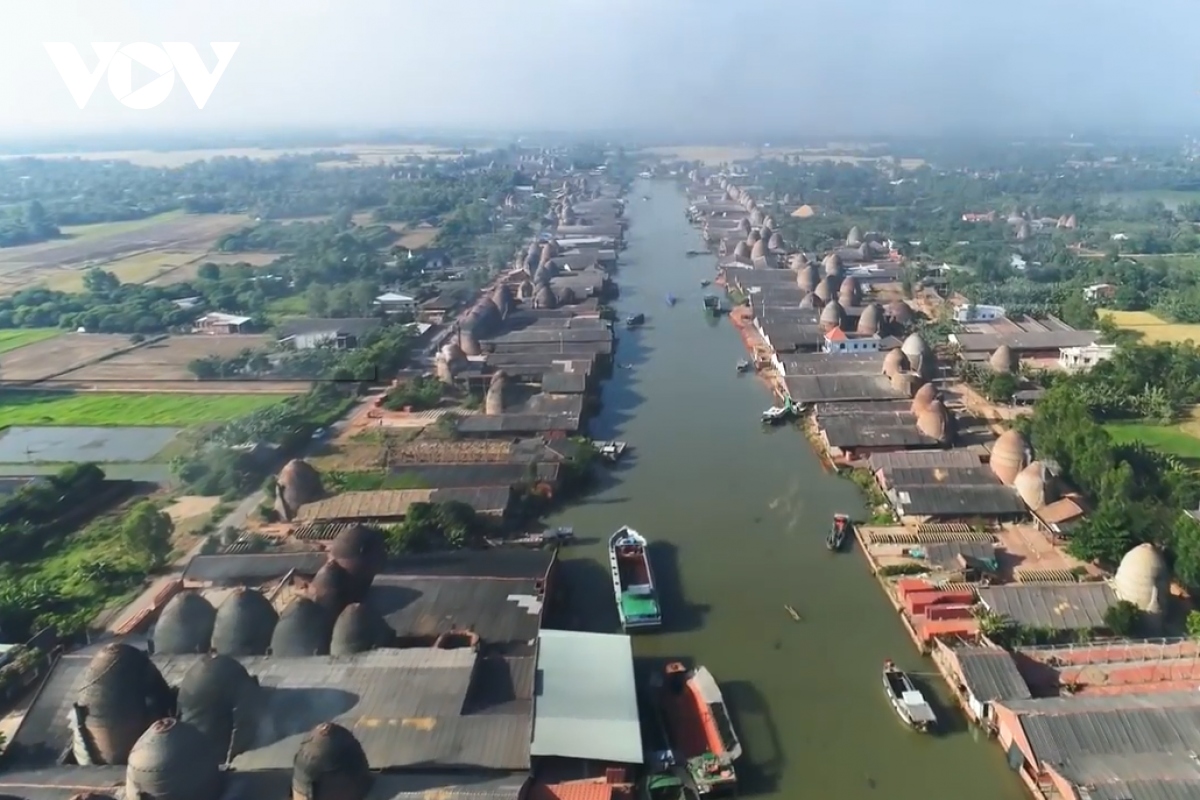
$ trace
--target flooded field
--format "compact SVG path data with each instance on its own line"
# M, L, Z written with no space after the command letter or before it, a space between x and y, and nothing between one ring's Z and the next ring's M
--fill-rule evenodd
M0 432L0 464L32 464L42 462L140 462L149 460L166 447L183 429L178 428L148 427L10 427Z

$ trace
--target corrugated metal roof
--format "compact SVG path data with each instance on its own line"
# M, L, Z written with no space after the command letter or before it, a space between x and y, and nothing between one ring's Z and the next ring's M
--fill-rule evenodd
M542 391L549 393L572 394L583 393L587 390L588 382L588 373L580 372L553 371L544 373L541 380Z
M541 619L540 591L535 580L428 577L403 577L381 574L374 579L370 594L370 602L400 637L432 637L455 628L471 628L487 644L532 644L537 637Z
M780 358L785 375L793 377L812 375L864 375L877 376L882 374L883 353L868 353L826 354L803 354ZM907 403L899 410L908 411Z
M801 376L785 378L786 387L794 402L805 403L896 399L903 394L892 387L888 379L881 375L842 375L840 376Z
M202 555L193 557L186 566L182 577L186 581L223 584L250 584L273 578L281 577L293 569L302 574L314 574L326 561L326 554L319 552L302 552L301 553L267 554Z
M505 659L512 678L510 694L504 701L467 703L477 656L471 649L414 648L381 650L345 657L321 656L302 658L255 657L239 659L267 690L254 748L235 757L233 767L243 770L290 769L301 738L319 722L333 720L350 729L361 742L374 769L440 765L486 769L520 770L528 768L533 659ZM66 716L90 659L81 655L61 658L14 740L23 763L50 765L59 759L71 742ZM188 668L201 656L154 656L154 662L169 684L178 686Z
M908 516L956 517L1022 515L1026 513L1026 507L1014 490L1009 487L997 484L992 486L911 486L890 490L889 494L901 515Z
M1016 353L1027 350L1050 350L1064 347L1085 346L1096 343L1100 338L1100 334L1096 331L1065 330L1058 331L1008 333L950 334L951 341L957 343L962 351L967 352L993 351L1002 345L1007 345Z
M1098 785L1079 790L1081 800L1200 800L1200 780L1186 781L1163 779L1148 779L1150 780L1124 781Z
M898 467L885 470L885 476L890 487L901 489L911 487L934 486L1002 486L1000 480L990 469L981 466L959 467Z
M538 414L504 413L497 415L488 415L478 414L465 417L459 420L457 427L460 432L478 434L490 433L533 434L554 431L576 432L580 426L580 414Z
M1074 630L1103 628L1105 611L1117 602L1116 593L1105 583L1083 583L1079 584L1031 584L985 587L978 589L979 598L992 612L1005 616L1022 625L1057 630Z
M943 569L953 570L958 568L958 557L962 556L969 561L989 563L994 561L996 557L996 546L990 542L968 542L946 542L930 544L925 546L925 559L932 564Z
M819 421L822 417L837 416L851 416L859 414L866 414L908 412L911 408L911 400L898 398L889 400L875 400L826 403L817 403L814 410L816 417Z
M831 417L819 422L825 441L832 447L844 448L875 447L937 447L938 441L924 434L917 429L914 416L910 414L894 414L888 415Z
M39 770L8 771L0 774L0 794L12 795L27 800L69 800L80 793L88 791L109 794L119 799L124 797L125 766L102 766L86 767L71 765L51 767Z
M980 466L980 459L974 452L964 449L914 451L871 454L869 460L870 468L875 471L903 468L967 468Z
M610 328L604 327L531 326L524 329L507 332L485 340L499 344L521 345L526 344L576 344L611 341L613 334Z
M439 773L417 772L391 773L374 773L372 785L365 800L465 800L518 800L528 777L525 773L498 776L494 773L477 773L456 771ZM226 790L219 800L273 800L290 797L292 773L291 769L251 772L227 773Z
M628 636L552 630L545 630L539 635L536 691L534 703L534 725L530 754L538 756L553 756L634 764L641 764L644 757L638 711L631 642Z
M963 647L953 651L960 667L964 682L971 694L982 703L1000 700L1027 699L1032 696L1028 686L1020 674L1012 655L1007 651L995 648L975 647Z

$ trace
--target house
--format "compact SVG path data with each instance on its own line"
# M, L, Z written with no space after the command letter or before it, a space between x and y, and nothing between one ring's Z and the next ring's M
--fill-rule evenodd
M1085 287L1083 290L1084 296L1088 301L1095 302L1103 300L1110 300L1114 297L1117 287L1109 283L1100 283Z
M415 298L409 295L396 292L387 292L375 298L374 304L388 314L415 314L417 307L417 302Z
M963 222L972 223L989 223L995 221L997 213L993 210L985 213L973 212L964 213L961 218Z
M191 296L189 297L176 299L171 301L173 305L182 310L190 310L199 307L203 302L203 298L200 296Z
M976 304L965 304L954 307L953 318L957 322L986 322L1004 318L1007 314L1004 308L996 305Z
M305 350L321 347L336 349L355 349L369 333L382 327L383 321L378 318L359 318L337 319L310 318L290 320L280 326L277 343L298 350Z
M219 334L227 334L246 333L251 325L252 317L235 315L219 312L208 312L194 321L194 329L196 333Z
M1116 346L1108 344L1093 344L1084 346L1062 347L1059 351L1058 365L1062 369L1068 371L1086 371L1102 361L1110 360L1116 352Z
M418 321L438 325L443 324L450 313L460 305L460 301L452 294L443 293L420 304L418 312Z
M835 327L825 333L822 351L829 354L846 353L863 353L878 352L881 339L877 334L853 333L847 333L839 327Z

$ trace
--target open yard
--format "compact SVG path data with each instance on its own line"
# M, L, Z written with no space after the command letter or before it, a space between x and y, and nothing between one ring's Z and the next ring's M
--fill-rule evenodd
M65 333L51 338L42 338L19 348L0 353L0 385L18 382L36 382L83 366L103 357L133 346L128 336L116 334L87 334Z
M46 388L107 391L140 392L234 393L253 392L258 393L295 394L308 390L308 382L278 382L250 380L232 381L198 381L187 368L191 361L209 356L232 357L247 349L259 349L269 344L273 339L266 335L216 335L195 334L174 336L136 348L122 354L59 375L44 384Z
M53 338L63 333L62 329L52 328L38 328L34 329L12 329L0 330L0 353L6 353L35 343Z
M163 426L186 427L204 423L227 421L280 401L281 396L269 394L205 394L201 395L133 393L89 393L11 391L0 393L0 418L6 426Z
M1148 422L1114 422L1106 424L1105 428L1114 441L1121 443L1140 441L1154 449L1190 461L1200 463L1200 419L1192 419L1165 425Z
M1118 327L1141 333L1145 343L1195 341L1200 343L1200 324L1178 324L1166 322L1149 312L1141 311L1123 311L1101 310L1100 314L1112 319Z
M240 215L190 215L172 212L141 220L73 227L63 230L67 238L26 246L0 249L0 294L8 294L33 285L76 279L71 273L158 251L170 251L178 254L198 256L206 253L221 235L245 226L251 219ZM138 267L124 267L136 272Z

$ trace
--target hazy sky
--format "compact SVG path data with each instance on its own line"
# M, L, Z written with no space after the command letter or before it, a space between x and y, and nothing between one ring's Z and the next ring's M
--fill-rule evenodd
M655 131L698 142L706 134L868 135L941 132L950 129L1053 131L1092 127L1146 130L1200 123L1199 0L615 0L4 0L0 16L0 136L121 129L225 129L309 127L454 127L585 131L596 128ZM78 109L43 45L47 40L75 43L89 70L97 63L89 42L192 42L210 68L216 62L208 41L241 42L204 110L198 110L180 79L161 107L139 111L121 106L102 77L85 110Z

